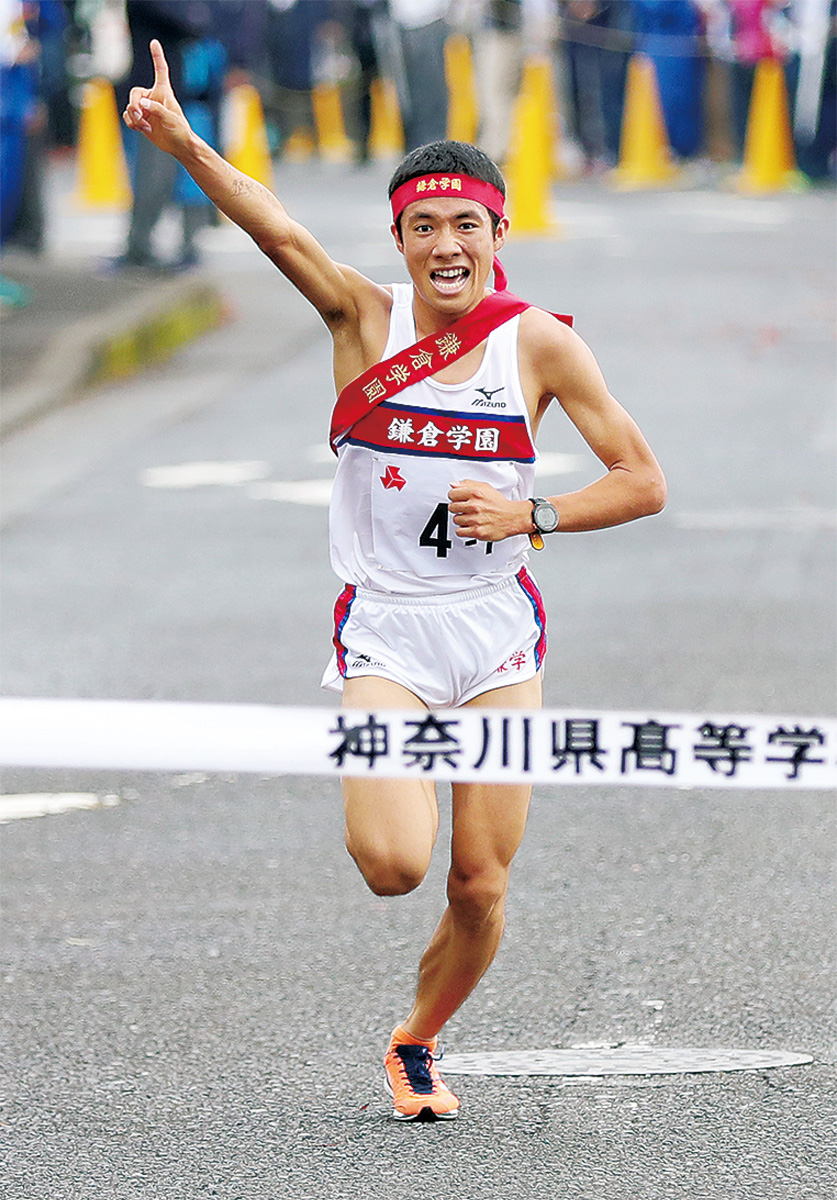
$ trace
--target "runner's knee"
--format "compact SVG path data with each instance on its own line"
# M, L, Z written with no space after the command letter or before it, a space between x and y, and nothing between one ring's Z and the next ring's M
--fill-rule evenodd
M508 869L495 865L486 868L467 871L453 866L448 877L448 900L454 919L463 927L477 931L493 919L502 919L508 883Z
M429 859L425 860L414 854L403 854L390 850L357 849L353 845L348 835L346 841L347 849L357 865L367 885L374 894L381 896L404 895L416 889L424 879L429 863Z

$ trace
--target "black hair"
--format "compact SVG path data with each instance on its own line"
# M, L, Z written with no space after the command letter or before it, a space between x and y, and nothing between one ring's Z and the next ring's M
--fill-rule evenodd
M388 194L390 199L398 187L415 178L440 172L466 174L494 186L505 197L506 191L504 179L497 165L480 149L468 143L448 140L425 144L408 153L396 169L389 183ZM489 210L495 233L501 216ZM400 217L395 221L401 235Z

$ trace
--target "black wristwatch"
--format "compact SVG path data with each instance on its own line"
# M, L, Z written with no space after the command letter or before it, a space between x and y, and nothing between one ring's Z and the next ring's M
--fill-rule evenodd
M534 497L529 499L533 506L532 519L536 531L529 535L530 541L534 549L541 551L544 547L543 534L554 532L559 527L559 513L553 504L544 498Z
M542 534L554 532L559 527L559 513L553 504L544 498L532 497L530 502L533 504L532 519L536 531Z

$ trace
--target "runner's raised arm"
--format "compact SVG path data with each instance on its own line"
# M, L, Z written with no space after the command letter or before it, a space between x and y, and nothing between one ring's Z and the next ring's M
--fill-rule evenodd
M154 67L154 83L150 89L132 88L123 119L128 127L145 135L160 149L175 157L219 210L241 227L312 304L332 330L357 319L360 294L374 286L355 270L335 263L307 228L292 219L273 191L231 165L192 130L172 89L167 61L161 44L155 39L149 44Z

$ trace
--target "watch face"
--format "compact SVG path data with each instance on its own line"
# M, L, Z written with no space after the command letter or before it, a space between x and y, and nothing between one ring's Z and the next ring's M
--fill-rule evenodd
M541 504L536 505L533 511L533 522L541 533L548 533L553 531L558 527L559 521L559 514L552 504L546 502Z

